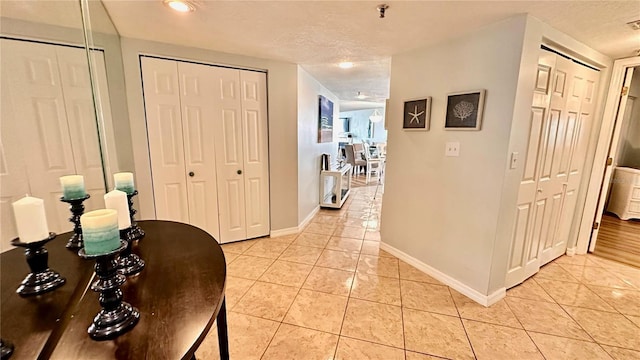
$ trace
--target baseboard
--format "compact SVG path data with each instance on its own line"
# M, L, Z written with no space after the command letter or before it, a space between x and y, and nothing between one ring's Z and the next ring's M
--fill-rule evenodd
M270 235L270 237L278 237L298 233L298 228L297 226L295 227L287 228L283 229L271 230Z
M572 256L576 255L576 249L577 251L576 247L572 247L574 248L567 248L566 253L567 256Z
M481 293L465 284L442 272L391 246L391 245L381 242L379 248L397 257L407 263L415 267L430 276L438 280L480 304L484 306L490 306L506 296L506 288L502 288L491 294L487 295Z
M320 210L320 206L318 205L309 214L298 226L298 231L301 231L309 224L319 211Z
M321 207L317 206L298 226L283 229L271 230L270 233L270 237L276 237L294 234L301 232L312 220L319 211Z

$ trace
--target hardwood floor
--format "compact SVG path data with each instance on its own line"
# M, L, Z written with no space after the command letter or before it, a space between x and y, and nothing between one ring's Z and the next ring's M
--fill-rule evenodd
M631 265L640 268L640 221L636 220L629 220L627 221L621 220L614 215L609 214L605 214L602 219L601 226L598 237L594 254L601 257Z

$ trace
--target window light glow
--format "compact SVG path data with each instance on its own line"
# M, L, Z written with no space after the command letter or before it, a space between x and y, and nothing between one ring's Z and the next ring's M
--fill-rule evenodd
M341 62L340 64L339 62L339 67L343 69L348 69L353 67L355 65L351 62Z

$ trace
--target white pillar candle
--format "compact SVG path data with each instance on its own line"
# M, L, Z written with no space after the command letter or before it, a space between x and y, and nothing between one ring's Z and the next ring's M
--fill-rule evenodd
M114 181L116 189L123 191L128 194L131 195L135 190L133 173L129 172L121 172L113 174Z
M49 232L45 212L44 202L42 199L26 196L25 197L17 201L12 204L19 238L21 242L28 243L43 240L49 237Z
M118 225L120 230L129 228L131 226L129 209L128 204L127 195L125 192L118 190L114 190L104 195L105 207L108 209L112 209L117 211L118 215Z
M120 241L118 225L118 218L117 211L112 209L102 209L88 212L81 216L80 220L83 234L85 252L90 255L97 255L109 253L116 249L120 246Z
M60 182L62 186L63 194L63 198L67 200L79 199L84 198L86 194L84 182L84 177L80 175L69 175L60 177Z

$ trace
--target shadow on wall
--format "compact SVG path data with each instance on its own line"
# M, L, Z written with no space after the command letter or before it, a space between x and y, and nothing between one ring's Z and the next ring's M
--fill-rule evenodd
M618 163L618 166L623 167L628 167L638 169L640 169L640 148L635 147L631 144L629 140L626 140L623 146L624 150L622 154L621 158Z

